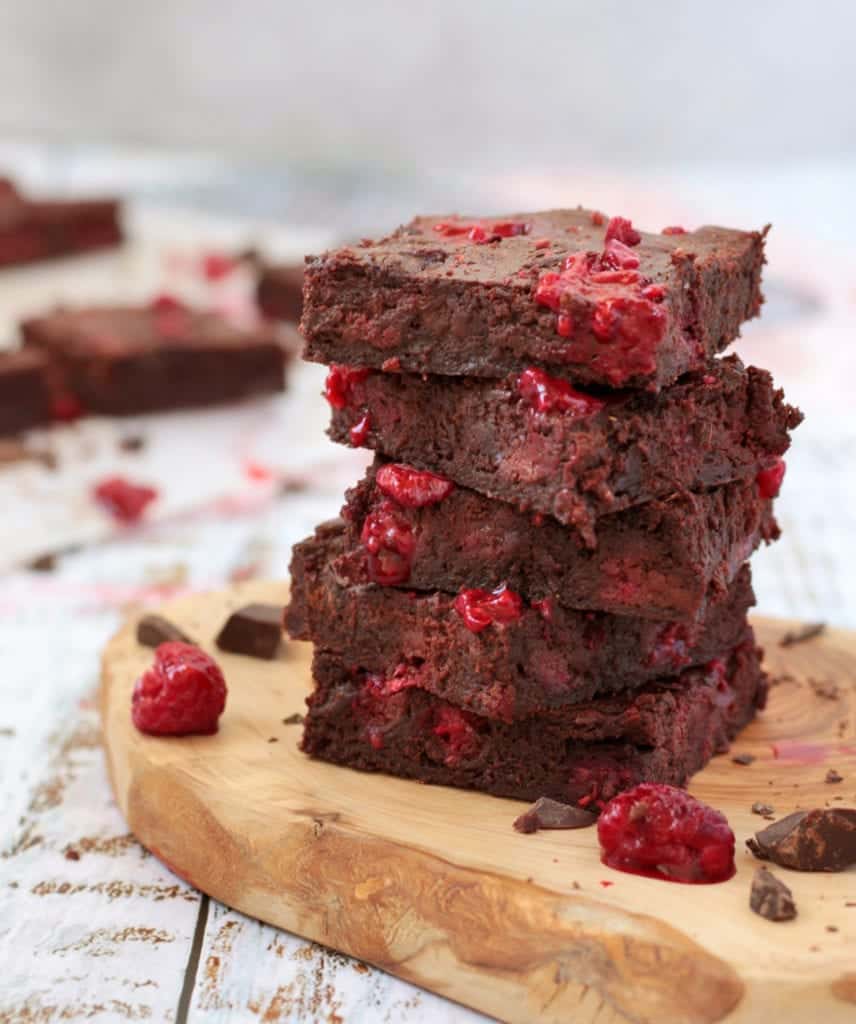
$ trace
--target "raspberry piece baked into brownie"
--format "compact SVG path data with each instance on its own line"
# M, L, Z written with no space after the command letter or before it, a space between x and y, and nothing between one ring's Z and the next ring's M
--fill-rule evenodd
M302 322L306 359L330 365L325 388L334 442L375 450L375 463L347 496L341 520L323 524L294 550L287 629L316 646L303 745L305 753L340 765L527 800L549 797L596 810L622 790L644 782L682 785L763 708L768 686L746 614L754 602L747 559L758 545L780 535L772 507L785 476L784 454L803 415L787 403L768 372L721 354L759 307L765 233L709 228L642 233L629 220L580 209L497 217L420 217L382 240L352 245L306 260Z
M146 306L114 306L62 309L22 322L21 329L26 347L47 354L51 363L51 383L56 403L75 401L84 411L118 416L187 407L205 406L283 390L287 355L273 327L246 329L235 326L217 313L191 309L171 296L162 295Z
M765 231L744 232L709 226L678 235L640 233L626 219L580 209L494 217L419 217L386 238L325 253L307 262L302 328L306 341L305 357L313 361L455 376L502 377L533 365L591 386L660 388L690 370L702 369L710 358L735 339L743 322L759 313L761 302L760 282Z

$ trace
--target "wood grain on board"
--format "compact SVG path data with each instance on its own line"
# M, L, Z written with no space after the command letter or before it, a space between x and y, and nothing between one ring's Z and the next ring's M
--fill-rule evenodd
M778 815L828 802L856 802L856 636L839 630L785 649L777 643L792 624L762 619L756 621L776 683L765 715L693 781L692 792L725 812L738 838L738 874L720 886L681 886L613 872L600 865L595 829L521 836L510 827L521 806L511 801L359 773L311 761L297 751L300 728L282 721L301 709L309 684L309 645L291 644L274 664L216 652L231 688L226 713L217 736L174 739L144 737L133 730L128 711L131 686L153 653L137 645L131 620L104 653L101 701L109 766L119 806L142 843L194 886L240 911L375 964L401 977L504 1020L689 1022L822 1019L829 1022L852 1020L856 1012L856 908L856 871L816 876L782 871L800 909L796 922L775 925L748 911L749 883L756 864L743 841L765 823L749 809L757 799L773 804ZM283 585L258 583L174 602L165 613L208 648L230 609L250 600L285 600ZM824 782L830 767L845 777L837 786ZM732 754L755 754L752 764L734 764Z

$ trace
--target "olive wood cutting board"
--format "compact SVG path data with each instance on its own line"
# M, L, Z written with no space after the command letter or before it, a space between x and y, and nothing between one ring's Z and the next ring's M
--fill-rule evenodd
M212 641L231 610L251 601L286 602L285 584L251 583L175 601L160 611L216 656L228 680L228 702L218 735L156 739L136 732L129 714L131 689L154 652L137 644L133 617L109 644L103 658L101 705L109 771L120 808L137 838L175 872L212 897L255 917L374 964L386 971L505 1021L685 1024L856 1020L856 867L835 875L772 870L792 888L799 912L795 921L773 924L748 910L750 881L758 863L745 848L745 839L768 823L749 810L756 800L774 805L777 818L802 806L856 806L856 634L831 629L799 645L781 646L780 639L797 624L758 617L754 621L774 683L767 711L692 781L691 792L725 813L737 837L737 874L725 884L689 886L610 871L599 860L596 828L518 835L511 824L524 805L483 795L351 771L311 760L299 751L300 726L284 722L301 711L310 685L310 645L292 643L272 662L218 652ZM829 768L845 777L837 785L824 781ZM748 765L731 760L741 754L755 755Z

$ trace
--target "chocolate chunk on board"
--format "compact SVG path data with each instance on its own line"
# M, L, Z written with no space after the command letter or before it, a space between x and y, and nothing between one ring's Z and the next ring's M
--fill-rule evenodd
M195 641L190 638L176 625L158 614L147 614L142 617L137 626L137 641L142 645L155 648L166 642L178 641L195 645Z
M278 650L282 637L282 628L283 609L278 605L254 603L239 609L232 613L216 639L217 647L224 651L269 660L274 658Z
M831 808L795 812L765 828L747 841L748 847L756 857L796 870L838 872L856 863L856 809L844 808Z
M750 907L756 914L772 921L786 921L794 919L797 915L797 909L790 890L785 884L764 867L759 867L754 874L750 892Z
M516 831L523 833L532 833L542 829L574 829L588 827L596 823L597 815L579 807L563 803L547 797L541 797L525 812L515 819L513 826Z
M826 624L820 621L819 623L807 624L796 630L786 632L780 641L780 646L787 647L806 642L823 634L826 629Z

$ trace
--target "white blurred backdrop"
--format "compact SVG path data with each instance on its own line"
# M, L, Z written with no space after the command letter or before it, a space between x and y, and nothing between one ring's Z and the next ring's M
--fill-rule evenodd
M625 171L651 163L785 161L852 156L856 151L856 5L850 0L719 0L714 4L685 0L435 0L428 4L405 0L243 0L155 0L134 4L103 0L0 0L0 137L76 143L90 141L211 149L256 159L290 159L334 165L360 161L406 168L500 168L581 163Z

